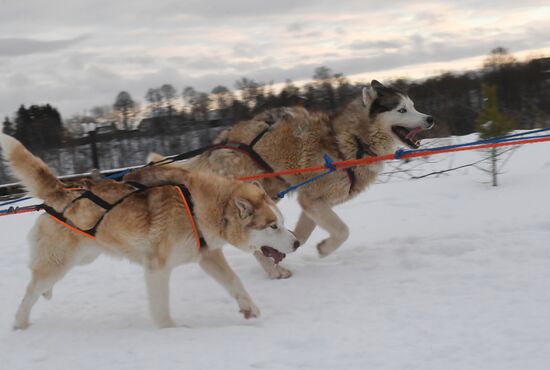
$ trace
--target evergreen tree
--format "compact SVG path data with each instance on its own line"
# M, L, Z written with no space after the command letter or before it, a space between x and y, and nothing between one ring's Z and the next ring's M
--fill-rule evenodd
M16 122L15 137L27 146L32 148L55 147L61 144L63 136L63 126L61 116L57 109L47 104L42 106L36 105L31 105L28 109L22 104L16 113L15 124Z
M492 85L483 85L484 105L483 111L481 112L476 121L476 130L480 133L480 137L484 139L505 135L514 129L514 124L512 120L499 111L497 92L496 87Z
M31 120L29 114L25 106L21 105L17 111L15 121L16 126L15 131L15 137L22 143L26 146L30 146L30 142Z
M15 129L13 124L10 120L9 117L5 117L3 124L3 127L2 132L5 134L12 136L15 134Z
M483 110L478 117L476 121L476 127L482 139L487 139L505 135L512 131L514 128L514 122L509 118L499 111L497 93L496 87L491 85L483 85L484 102L484 106ZM492 186L498 186L497 177L499 172L498 165L498 156L503 153L496 148L490 148L489 152L490 152L489 158L491 162L490 171L492 178Z

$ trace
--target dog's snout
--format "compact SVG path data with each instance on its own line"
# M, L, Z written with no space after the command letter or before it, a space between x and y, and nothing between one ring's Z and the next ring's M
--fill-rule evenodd
M427 116L426 118L426 122L430 124L433 124L434 122L434 120L432 116Z
M293 245L295 251L296 250L300 247L300 242L297 240L296 240Z

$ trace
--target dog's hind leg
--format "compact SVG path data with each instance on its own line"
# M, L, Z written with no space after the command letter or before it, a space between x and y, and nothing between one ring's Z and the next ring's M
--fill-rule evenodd
M311 235L316 226L316 224L303 210L297 223L295 228L294 233L296 237L300 243L300 245L304 245L307 241Z
M349 236L349 230L347 226L331 208L328 204L318 201L312 201L301 195L298 200L303 209L309 217L312 220L318 225L329 233L329 237L320 242L317 247L320 257L325 257L334 251L344 243Z
M264 256L262 252L256 251L254 255L256 259L260 264L262 268L266 271L270 279L284 279L288 278L292 276L292 271L289 270L275 263L272 258Z
M154 322L160 328L174 327L175 324L170 315L169 300L169 282L171 270L168 267L164 266L160 268L155 268L145 267L145 277L149 300L150 311Z
M31 310L41 294L46 297L51 296L52 289L55 283L61 279L70 269L74 264L75 258L80 250L77 239L71 238L67 238L57 233L50 233L43 229L43 221L37 222L29 239L31 242L31 271L32 275L31 280L27 287L26 292L17 310L15 317L14 329L24 329L28 327Z
M64 276L68 270L64 265L44 264L45 265L34 266L32 269L32 278L30 283L28 284L25 295L20 304L15 316L14 330L25 329L29 326L29 320L31 311L41 294L48 294L51 290L54 284Z
M241 281L228 264L221 249L214 250L208 250L202 253L202 257L200 263L201 268L206 272L225 288L230 295L237 301L240 311L244 316L247 319L260 316L260 311L254 303L244 287Z
M96 249L86 248L88 249L80 249L81 253L78 253L73 264L84 265L90 264L95 261L100 254L100 250ZM53 293L53 286L42 294L42 296L47 300L51 300Z

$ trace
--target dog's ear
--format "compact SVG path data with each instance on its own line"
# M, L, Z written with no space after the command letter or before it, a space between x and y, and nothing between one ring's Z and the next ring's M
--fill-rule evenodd
M147 157L147 163L153 162L157 162L162 160L165 158L162 155L154 152L151 152Z
M389 88L383 85L383 84L376 80L372 80L371 83L371 88L375 91L378 96L384 95L392 92L392 89Z
M370 104L368 103L371 102L375 100L377 96L377 93L375 89L371 86L364 87L362 90L362 102L364 107L366 107Z
M253 214L253 207L251 203L247 200L243 198L236 198L235 200L235 204L239 212L239 214L240 218L244 220L252 216Z
M383 84L376 80L372 80L371 83L371 87L376 90L378 90L386 88Z

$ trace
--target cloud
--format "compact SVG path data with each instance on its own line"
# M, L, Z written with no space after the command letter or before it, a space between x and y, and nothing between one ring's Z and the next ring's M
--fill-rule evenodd
M351 44L344 46L351 49L359 50L366 49L383 49L398 48L403 44L399 41L395 40L380 40L372 41L356 41Z
M0 115L12 114L20 103L29 104L48 101L60 108L65 116L101 104L111 104L119 90L128 90L136 100L142 100L148 88L170 83L179 90L188 85L207 92L220 83L233 89L235 80L244 76L260 81L284 82L287 78L298 80L310 79L316 66L325 65L346 75L376 73L435 62L449 62L468 57L485 55L495 46L504 46L513 51L550 47L548 18L550 10L541 0L475 2L471 0L429 1L418 3L401 0L386 2L343 0L316 0L263 2L255 0L236 0L229 2L206 0L170 0L159 2L147 0L102 0L88 1L60 0L45 2L41 0L1 1L2 34L0 41ZM94 35L87 38L79 35Z
M270 17L276 15L283 15L301 9L309 8L313 6L320 6L330 1L324 0L303 0L299 1L291 0L263 1L251 0L225 1L220 1L189 0L185 1L177 1L169 3L165 6L173 11L182 11L188 14L197 15L203 17L234 17L238 18L257 17ZM345 2L350 0L343 0Z
M15 57L33 54L50 53L65 49L79 43L87 38L87 36L80 36L72 39L67 39L47 41L24 38L0 38L0 57Z

